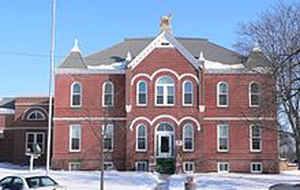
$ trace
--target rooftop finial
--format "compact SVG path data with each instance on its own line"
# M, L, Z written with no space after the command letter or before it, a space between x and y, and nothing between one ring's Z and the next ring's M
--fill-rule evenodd
M262 50L261 49L258 41L256 41L254 45L254 47L252 51L255 52L261 52Z
M126 61L129 62L132 60L132 56L130 52L130 51L127 52Z
M198 59L200 62L204 62L205 60L204 55L202 51L200 51L200 54Z
M172 15L170 14L167 16L162 16L160 22L160 32L161 32L165 31L170 33L172 34L173 32L171 24Z
M80 52L80 50L78 44L78 40L76 37L74 40L74 45L71 51L72 52Z

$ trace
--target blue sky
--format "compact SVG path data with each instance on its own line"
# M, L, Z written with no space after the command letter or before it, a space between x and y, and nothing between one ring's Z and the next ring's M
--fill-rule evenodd
M246 22L256 18L257 14L271 5L275 1L267 0L257 0L245 1L229 0L225 1L215 0L204 1L200 0L132 0L128 1L76 0L57 0L56 51L56 66L67 54L73 46L74 37L78 37L82 54L87 55L110 46L128 37L144 37L157 35L160 17L169 13L173 14L172 24L175 36L207 38L220 45L230 48L236 39L237 26L239 22ZM0 11L0 21L1 25L0 36L0 55L1 59L0 66L0 97L27 96L39 96L48 94L49 62L51 10L51 0L31 0L23 1L11 0L1 2Z

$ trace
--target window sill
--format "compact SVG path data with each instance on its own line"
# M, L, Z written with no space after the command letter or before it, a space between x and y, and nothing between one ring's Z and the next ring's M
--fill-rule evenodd
M83 107L81 106L70 106L71 109L81 109Z
M250 153L261 153L263 151L261 150L250 150Z
M82 151L80 150L69 150L69 153L80 153Z
M230 151L228 150L219 150L216 152L221 153L228 153Z
M193 104L183 104L182 107L193 107Z
M136 107L139 107L144 108L142 107L147 107L147 104L136 104Z
M249 108L259 108L261 106L257 105L249 105Z
M139 153L144 153L148 151L146 150L138 150L137 148L136 152Z
M155 104L155 107L174 107L174 104L167 105L163 105Z
M228 105L224 106L220 105L217 105L217 108L228 108L229 106Z
M109 153L113 152L113 150L109 150L105 149L102 151L105 153Z
M194 152L194 148L193 150L189 150L183 149L183 152L186 153L193 153Z

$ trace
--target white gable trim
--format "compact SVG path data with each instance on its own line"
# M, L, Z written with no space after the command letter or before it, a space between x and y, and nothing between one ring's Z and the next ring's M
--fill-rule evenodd
M187 50L175 39L173 35L169 34L170 33L163 31L165 32L160 33L156 38L133 59L132 62L129 63L128 66L131 69L133 69L143 61L155 48L159 48L163 47L162 44L162 43L169 42L170 44L165 47L173 47L177 49L197 70L200 66L197 59L195 59L191 53Z

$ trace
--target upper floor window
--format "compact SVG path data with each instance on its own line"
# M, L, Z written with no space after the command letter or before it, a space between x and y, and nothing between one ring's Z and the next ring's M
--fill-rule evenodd
M114 87L112 82L105 82L103 85L103 95L102 100L104 108L105 107L109 107L113 106L114 102Z
M253 152L260 152L262 149L262 136L261 127L256 125L251 125L250 128L250 151Z
M31 111L27 116L26 119L32 121L41 121L46 120L46 117L44 113L38 110L33 110L35 111Z
M229 104L229 91L228 84L225 82L219 82L217 86L217 106L220 107L227 107Z
M104 151L113 151L113 140L114 132L114 128L112 124L108 124L105 128L104 131L105 129L104 134Z
M139 81L137 84L137 91L136 89L137 95L137 105L143 106L147 104L147 83L144 81Z
M146 127L144 125L140 125L137 127L136 136L136 150L139 151L146 151L147 147L147 134Z
M193 151L194 149L194 133L193 126L190 124L186 124L183 129L183 150L186 151Z
M72 152L80 152L81 150L81 126L79 125L71 125L70 127L69 144L69 151Z
M71 86L71 107L81 107L82 95L82 88L80 83L76 82L74 82Z
M258 107L260 103L260 85L257 83L253 82L249 84L249 106L252 107Z
M193 83L190 81L185 81L183 84L183 105L187 105L186 106L194 104L193 103Z
M218 140L217 138L218 146L218 151L221 152L227 152L229 149L229 129L228 125L222 124L223 125L218 125Z
M171 77L165 76L161 77L156 81L156 105L174 105L175 99L175 85L174 81Z

